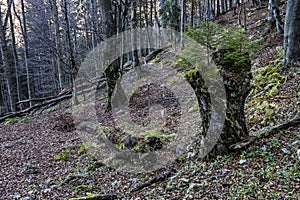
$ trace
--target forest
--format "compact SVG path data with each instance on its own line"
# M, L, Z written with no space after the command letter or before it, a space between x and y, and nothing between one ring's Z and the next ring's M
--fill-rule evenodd
M2 0L0 7L0 199L19 199L23 200L44 199L93 200L128 199L300 199L300 17L300 0Z

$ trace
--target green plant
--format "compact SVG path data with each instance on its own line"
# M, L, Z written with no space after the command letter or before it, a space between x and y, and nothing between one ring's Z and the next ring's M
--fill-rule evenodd
M88 145L86 144L82 144L78 150L77 153L80 155L84 153L88 147Z
M58 161L61 160L66 160L68 158L69 154L68 152L64 152L62 153L58 153L58 154L54 156L54 160Z
M14 124L19 122L19 119L17 118L8 118L6 119L5 120L5 124Z
M4 120L5 124L9 124L22 123L28 123L31 119L27 114L25 117L21 118L16 117L14 118L8 118Z

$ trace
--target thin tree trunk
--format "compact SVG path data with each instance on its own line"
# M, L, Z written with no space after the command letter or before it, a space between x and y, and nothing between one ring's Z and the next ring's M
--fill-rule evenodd
M64 16L66 25L66 29L65 31L67 42L69 58L69 62L71 74L71 84L73 87L73 100L76 105L78 101L77 98L77 94L75 82L75 77L78 71L78 68L76 64L75 58L73 45L71 37L70 26L69 18L68 5L66 0L63 0L63 4L64 8L63 13L64 11Z
M10 15L10 27L12 43L12 50L14 61L15 77L16 85L17 101L21 101L20 88L19 71L19 61L17 51L16 44L15 33L13 19L12 15ZM20 108L22 111L22 106ZM14 4L13 5L14 7Z
M21 0L22 17L22 21L23 29L22 33L24 41L24 57L25 63L26 75L27 85L28 99L32 99L31 89L30 82L30 78L28 62L29 56L28 43L27 28L25 10L24 0ZM33 106L32 105L32 103L30 100L29 102L29 107Z
M181 18L180 22L180 26L181 40L181 44L183 47L183 34L185 27L185 1L183 0L181 0L181 11L180 20Z
M57 1L55 0L51 0L51 6L53 14L54 20L54 34L55 34L56 58L55 57L57 67L58 77L59 86L59 90L62 90L63 88L63 84L62 82L63 78L62 69L61 71L62 64L61 59L62 51L62 47L60 38L59 23L58 10L57 5Z
M191 22L191 26L193 29L194 25L194 16L195 4L194 0L192 0L191 5L191 14L190 18Z
M1 48L1 52L3 64L3 68L5 77L5 83L6 81L8 95L9 101L7 106L7 111L9 111L14 112L15 110L14 89L13 91L13 82L9 68L8 50L7 46L6 37L6 30L8 22L9 17L11 14L11 12L12 0L8 0L7 5L7 12L3 20L3 16L1 5L0 6L0 32Z
M281 19L279 10L278 6L278 2L277 4L276 0L269 0L268 5L268 20L270 28L270 32L271 31L276 27L277 32L283 32L283 24Z

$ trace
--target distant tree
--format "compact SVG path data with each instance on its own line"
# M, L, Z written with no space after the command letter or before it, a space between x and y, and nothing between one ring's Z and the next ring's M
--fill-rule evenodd
M113 18L112 1L110 0L104 0L106 1L101 0L100 2L99 0L101 13L102 28L103 32L102 30L103 38L107 39L117 33L116 32L115 22Z
M285 52L284 58L284 62L286 65L300 61L300 17L299 19L300 13L300 0L288 0L287 8L286 12L284 28L284 54Z
M178 31L180 30L180 10L179 8L178 1L166 0L161 4L160 9L159 11L162 19L162 23L163 27L168 27L166 26L173 28Z
M8 0L6 5L7 5L5 14L4 12L3 14L2 8L0 3L0 29L1 55L4 74L3 80L4 79L5 80L5 84L7 89L7 98L10 102L6 102L5 108L6 112L11 112L15 111L15 107L14 88L14 82L12 78L11 73L9 59L8 48L6 36L7 35L8 21L10 17L11 13L12 0ZM2 90L5 88L1 88Z
M20 29L22 30L22 34L24 42L24 60L26 72L26 82L28 97L28 99L31 99L31 92L30 79L29 70L28 61L29 57L28 42L27 25L26 16L25 12L26 13L25 7L24 0L21 0L22 14L22 22L20 19L20 26L24 28ZM29 102L29 106L31 106L32 102L30 100Z
M60 33L59 16L57 2L56 0L52 0L50 1L51 5L51 8L53 15L54 28L55 42L55 54L53 60L54 58L57 66L58 75L58 79L59 89L60 91L63 87L63 83L62 80L63 80L62 63L61 54L62 56L62 46Z
M279 10L278 5L278 0L269 0L268 7L268 22L270 27L270 31L271 31L276 27L277 32L282 32L283 30L283 24L281 19Z
M111 0L107 0L105 1L100 1L101 18L102 22L102 34L104 39L107 39L116 34L117 32L114 19L112 6L112 2ZM108 99L106 107L106 112L108 112L112 110L111 100L116 84L116 82L119 77L118 71L119 67L119 61L116 61L112 63L104 70L104 73L107 79L107 87Z

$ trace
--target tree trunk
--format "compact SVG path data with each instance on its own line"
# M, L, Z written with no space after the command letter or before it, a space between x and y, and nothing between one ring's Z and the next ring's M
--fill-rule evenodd
M70 25L68 8L68 4L66 0L63 0L63 10L65 22L66 24L66 28L65 32L66 36L69 58L70 73L71 77L71 84L73 87L73 100L76 105L78 101L77 98L77 92L75 82L75 78L77 74L78 70L78 66L77 68L74 52L74 49L71 37Z
M282 32L283 30L283 24L281 19L279 10L277 0L269 0L268 7L268 19L267 17L269 24L270 28L270 32L271 31L276 27L277 32Z
M112 4L111 0L103 0L99 1L101 13L102 29L103 30L102 34L104 39L106 39L116 34L115 24L113 19L113 15Z
M284 32L284 50L285 54L284 57L284 61L285 65L291 64L300 61L300 17L299 19L300 13L300 0L288 0L286 15L285 19Z
M26 13L25 9L24 0L21 0L22 14L22 24L21 22L19 23L23 25L22 35L24 40L24 58L26 73L26 81L27 85L28 99L31 99L32 97L32 95L30 83L30 78L28 62L29 57L28 42L27 30L26 17L25 13ZM32 103L30 100L29 102L29 107L33 106L32 105Z
M102 34L104 39L107 39L111 37L116 34L116 28L115 23L113 19L113 15L112 4L111 0L107 0L105 1L100 1L101 18L102 22ZM119 67L119 60L115 61L108 66L104 71L104 73L107 79L107 87L108 99L105 112L107 113L108 112L112 110L111 100L115 86L116 86L116 82L119 77L118 71Z
M10 27L12 43L12 51L14 63L14 69L16 86L17 100L18 101L22 100L21 99L20 88L19 69L19 62L17 50L16 43L15 30L14 26L13 19L12 15L9 16L10 23ZM22 107L19 108L22 110ZM13 5L14 7L14 4Z
M53 13L54 21L54 28L55 40L56 54L55 58L57 67L58 77L59 86L59 90L62 90L63 86L62 80L63 80L61 67L62 67L61 57L62 53L62 47L60 39L59 23L58 10L57 5L57 1L55 0L51 0L51 8Z
M248 132L246 126L244 109L246 97L247 97L250 91L250 81L252 77L251 70L251 61L249 55L250 54L237 52L234 50L227 50L223 49L218 51L213 54L213 60L217 65L221 67L220 73L223 78L225 88L227 104L226 109L226 117L224 126L218 142L218 145L222 147L221 149L227 151L230 145L234 144L243 140L248 136ZM233 53L231 52L238 53L238 58L230 58L224 56L228 53ZM239 62L237 63L236 59L239 59Z
M1 49L1 53L3 64L4 77L7 87L8 96L9 102L7 106L6 105L7 112L11 111L11 112L15 111L15 107L14 90L13 82L10 71L9 66L8 50L6 38L6 30L8 22L9 17L11 14L11 10L12 0L8 0L7 5L7 12L3 18L2 8L0 3L0 31Z

